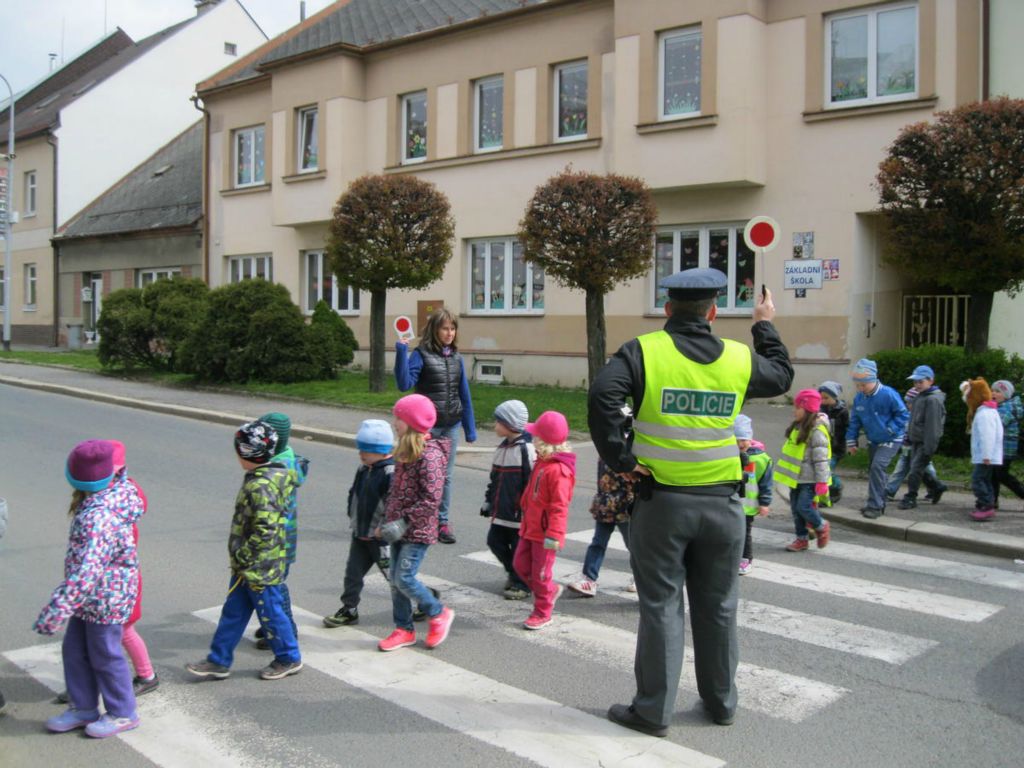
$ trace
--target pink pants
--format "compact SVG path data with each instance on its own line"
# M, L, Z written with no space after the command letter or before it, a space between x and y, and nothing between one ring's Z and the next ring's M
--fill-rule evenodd
M133 623L124 626L122 638L122 646L128 655L135 670L136 676L143 679L148 679L155 675L145 642L137 632Z
M550 617L558 587L553 580L553 567L558 550L544 549L543 542L533 541L521 538L514 555L513 566L516 572L534 594L534 609L531 615L545 619Z

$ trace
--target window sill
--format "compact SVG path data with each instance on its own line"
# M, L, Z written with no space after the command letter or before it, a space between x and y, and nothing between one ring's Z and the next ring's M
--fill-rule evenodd
M220 191L221 196L227 197L265 192L271 191L271 184L254 185L224 189Z
M37 214L36 210L31 212L23 212L21 217L23 219L21 220L35 218Z
M413 166L403 165L386 167L383 172L391 174L452 167L471 164L524 157L530 157L555 153L599 148L601 144L601 138L594 138L572 142L563 142L504 150L479 154L464 155L419 163Z
M22 311L25 312L36 312L37 310L37 305L26 305L22 307Z
M544 317L544 309L524 310L491 310L471 309L459 313L461 317L466 317L483 318L487 317L496 318L513 318L536 317Z
M686 118L668 119L652 123L639 124L635 125L637 133L642 135L656 133L686 129L713 126L717 124L718 114L712 114Z
M808 123L894 112L921 109L932 109L937 105L938 97L934 95L929 97L907 100L871 104L853 107L836 107L803 113L804 122Z
M322 169L316 170L303 171L295 174L284 176L281 179L283 183L288 184L305 181L325 178L327 174L326 170Z
M333 310L335 314L344 317L361 317L361 310ZM314 314L312 310L305 310L304 315L311 318Z
M752 318L752 310L729 310L719 309L716 315L717 318L724 319L748 319ZM659 308L654 310L647 310L642 317L648 318L661 319L666 319L666 315L663 308Z

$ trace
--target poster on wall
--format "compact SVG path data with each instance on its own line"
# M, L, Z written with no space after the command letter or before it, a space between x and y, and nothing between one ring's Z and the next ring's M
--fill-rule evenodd
M806 289L801 288L795 290L795 298L800 299L806 298Z
M793 259L814 259L814 231L808 232L793 232Z
M823 280L828 281L839 280L839 260L837 259L822 260L823 268Z

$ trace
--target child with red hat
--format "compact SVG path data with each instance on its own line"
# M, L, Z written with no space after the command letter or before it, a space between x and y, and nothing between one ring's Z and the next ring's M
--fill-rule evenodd
M534 594L534 609L524 623L526 629L537 630L551 623L553 607L563 588L553 582L553 569L557 552L564 546L569 506L572 500L575 481L576 456L567 442L569 429L565 415L555 411L545 411L535 422L526 424L525 430L533 436L537 457L529 482L521 497L522 520L519 543L514 558L514 569Z
M790 489L790 504L795 526L796 538L785 548L789 551L803 551L808 549L809 527L817 533L817 548L824 548L830 540L830 524L822 518L817 508L819 504L829 504L829 495L831 447L827 417L820 413L821 395L817 389L803 389L794 397L794 420L787 430L787 438L775 467L775 481Z

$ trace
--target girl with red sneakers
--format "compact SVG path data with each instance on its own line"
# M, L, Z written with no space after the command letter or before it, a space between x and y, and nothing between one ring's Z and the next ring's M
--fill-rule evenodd
M820 413L821 395L816 389L803 389L794 397L794 420L787 430L787 438L775 467L775 481L790 489L790 504L795 526L796 538L785 548L789 551L803 551L808 549L809 527L816 532L818 549L828 545L830 534L830 524L823 520L818 510L818 504L829 504L829 493L831 449L827 417Z
M416 636L413 620L413 603L417 603L430 620L425 647L434 649L447 638L454 615L416 576L429 546L438 542L438 520L451 444L447 439L435 439L430 436L438 415L433 404L426 396L415 394L398 399L393 410L398 444L394 454L396 463L385 511L385 521L374 536L387 540L391 544L390 572L395 630L378 644L379 650L387 652L415 644Z
M513 565L515 570L534 595L534 609L524 623L525 629L536 630L550 624L553 607L563 588L553 582L553 568L557 553L564 545L569 507L574 490L576 457L567 442L568 426L565 416L555 411L545 411L535 422L525 425L525 430L534 437L537 458L528 484L521 497L522 521Z

